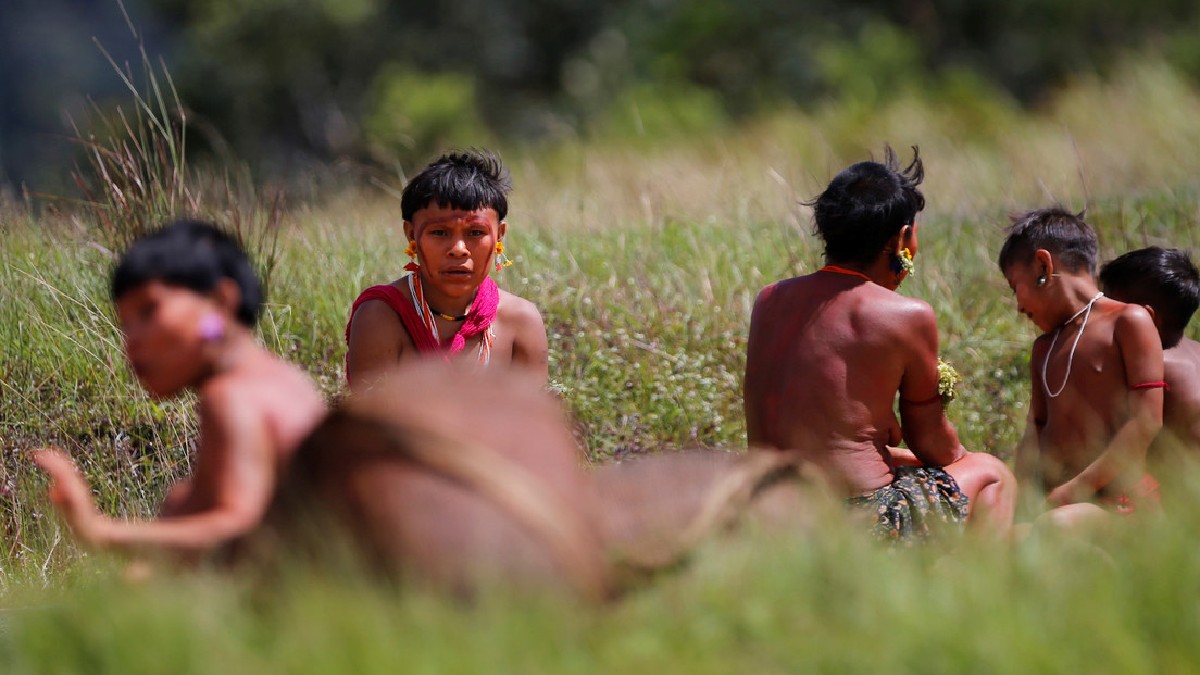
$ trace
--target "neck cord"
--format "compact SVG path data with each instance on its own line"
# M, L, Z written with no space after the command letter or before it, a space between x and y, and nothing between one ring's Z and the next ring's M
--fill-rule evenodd
M826 272L859 277L869 282L873 282L872 278L861 272L857 271L835 265L829 264L818 270L818 272Z
M1098 292L1085 306L1065 321L1056 329L1049 349L1043 362L1042 371L1043 388L1050 398L1056 398L1064 391L1072 369L1074 355L1079 341L1086 327L1093 304L1103 296L1103 292ZM1048 363L1051 357L1062 329L1081 315L1085 316L1070 350L1065 374L1061 384L1057 391L1051 392L1046 378L1047 376Z
M414 308L428 331L432 334L436 343L441 344L441 339L432 314L436 313L449 321L459 321L457 317L449 316L436 312L429 307L425 299L421 282L417 272L412 272L407 277L408 285ZM490 352L493 335L493 329L489 326L483 333L478 351L478 361L487 366L490 362ZM467 314L460 320L465 320L470 314L470 309Z

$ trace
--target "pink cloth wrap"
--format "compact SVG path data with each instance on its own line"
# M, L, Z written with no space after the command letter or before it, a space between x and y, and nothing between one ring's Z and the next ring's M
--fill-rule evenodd
M492 278L486 278L478 289L476 297L468 310L466 318L447 346L439 344L414 307L412 301L393 285L377 285L364 290L353 303L346 329L345 336L348 344L353 316L361 304L370 300L381 300L398 314L416 349L420 352L433 352L444 351L447 359L465 348L466 340L487 331L496 318L499 301L499 290Z

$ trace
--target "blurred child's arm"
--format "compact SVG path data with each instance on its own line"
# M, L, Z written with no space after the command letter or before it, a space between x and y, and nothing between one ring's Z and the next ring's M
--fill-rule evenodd
M906 318L906 333L910 337L907 359L901 381L899 408L903 438L917 459L928 466L946 466L963 457L965 453L954 429L945 416L938 389L938 339L936 317L931 307L921 302L920 308L909 312Z
M1115 341L1122 358L1129 405L1128 419L1116 432L1103 453L1078 475L1050 493L1046 499L1055 506L1086 500L1118 478L1143 466L1147 450L1162 426L1163 388L1146 388L1132 389L1136 384L1162 381L1164 372L1161 340L1150 316L1143 307L1130 305L1117 319L1115 329Z
M233 392L216 391L200 397L201 443L192 480L192 490L212 494L212 508L183 515L144 521L128 521L107 517L97 510L86 483L67 457L60 452L42 451L34 459L52 478L51 497L71 529L82 542L94 547L133 550L148 548L202 551L247 532L259 522L273 493L275 477L274 450L265 422L253 407L239 401Z
M354 314L349 333L347 358L346 363L348 379L354 389L362 389L369 386L373 378L398 363L405 334L403 324L395 312L383 300L370 300L362 304Z
M520 311L515 313L512 364L519 366L536 375L543 386L548 382L548 346L546 329L540 313L532 303L526 302L519 305Z

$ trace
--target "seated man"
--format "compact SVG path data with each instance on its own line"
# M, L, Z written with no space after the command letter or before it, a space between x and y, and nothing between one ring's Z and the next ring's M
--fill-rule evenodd
M153 550L189 555L208 551L251 530L259 523L273 494L278 474L298 444L325 415L325 403L311 380L299 369L281 360L258 344L251 330L261 311L264 292L248 258L233 239L210 224L181 220L133 242L112 274L112 291L128 357L139 382L156 398L169 398L190 390L196 393L200 432L190 478L170 489L158 519L131 522L99 513L85 480L65 454L56 450L40 450L33 459L51 477L50 498L81 542L97 548Z
M531 302L499 289L489 274L509 264L504 254L509 176L495 154L472 151L446 154L419 172L402 191L401 208L410 261L405 267L410 273L390 283L367 288L353 304L347 330L347 378L354 389L370 384L375 375L418 353L439 353L446 357L464 355L480 364L512 364L532 372L544 382L548 379L548 348L545 328L538 309Z
M761 291L752 312L744 387L744 400L749 444L796 450L827 471L851 501L878 513L876 533L890 538L925 537L932 522L969 520L983 523L1003 534L1010 528L1015 502L1015 480L1003 462L990 454L965 452L944 413L938 386L938 331L932 307L894 292L911 269L918 245L915 217L925 204L919 188L924 169L918 156L903 172L889 147L884 163L860 162L842 171L813 203L816 231L825 244L826 266L814 273L772 284ZM903 439L912 456L892 448ZM898 396L900 420L892 411Z
M1200 303L1200 273L1184 250L1150 247L1126 253L1106 264L1100 270L1100 282L1105 293L1114 300L1143 306L1150 312L1160 337L1163 349L1165 389L1163 395L1163 428L1150 449L1150 455L1161 459L1173 450L1181 450L1191 455L1200 452L1200 343L1184 337L1184 331Z

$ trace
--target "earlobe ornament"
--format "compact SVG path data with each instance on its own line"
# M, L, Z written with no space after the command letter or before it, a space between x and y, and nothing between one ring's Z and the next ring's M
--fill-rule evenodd
M1044 273L1037 278L1036 282L1036 286L1039 288L1044 287L1047 283L1047 277Z
M507 267L513 265L513 261L505 255L505 246L503 241L497 241L495 248L496 259L495 268L496 271L500 271L503 267Z
M903 248L892 260L890 266L893 272L899 277L903 275L913 275L915 272L915 265L912 253L909 248Z
M225 335L225 319L218 312L209 312L200 318L198 329L199 336L203 342L215 342L221 340Z
M412 272L419 272L420 267L416 260L416 246L415 241L410 240L406 249L405 252L410 258L410 262L405 265L403 269Z

